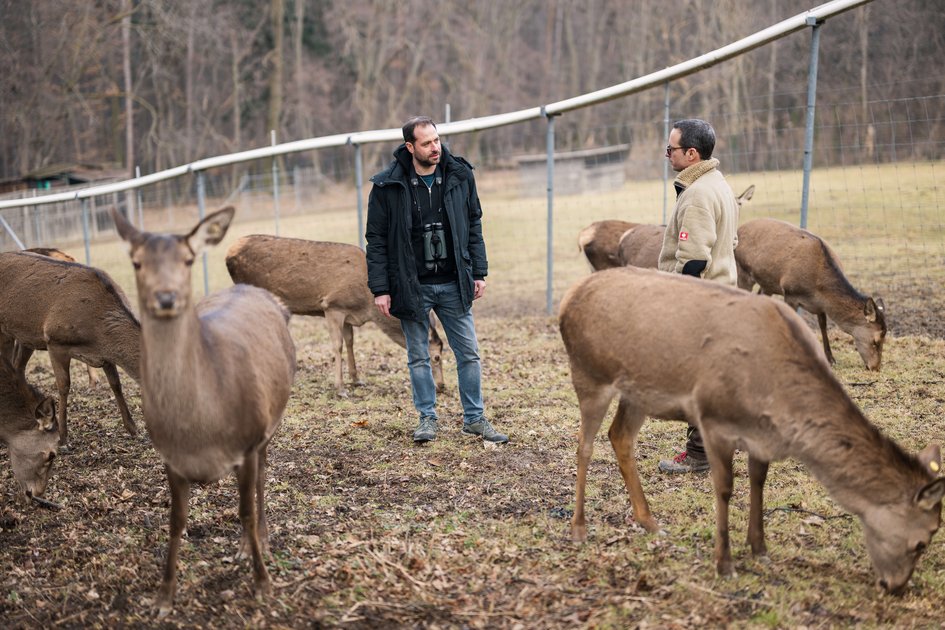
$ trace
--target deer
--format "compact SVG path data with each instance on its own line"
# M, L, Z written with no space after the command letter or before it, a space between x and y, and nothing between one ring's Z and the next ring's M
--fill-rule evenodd
M205 216L187 235L140 232L115 208L110 209L118 234L127 245L135 276L141 320L141 386L144 421L154 446L164 462L171 496L169 545L163 576L155 603L159 618L171 612L177 584L177 564L182 534L186 526L191 483L211 483L234 471L239 487L239 515L243 531L237 557L251 556L256 596L260 599L272 589L263 555L269 552L265 499L267 448L285 412L296 371L296 352L288 327L290 312L272 293L257 287L239 283L196 301L191 291L192 265L201 252L223 240L236 210L231 205Z
M280 298L293 314L325 317L328 327L334 364L334 387L338 397L348 397L344 384L342 351L346 350L347 367L350 380L360 385L353 348L354 328L372 321L387 336L402 347L406 347L406 341L398 319L383 316L374 305L373 296L367 285L367 268L365 253L355 245L255 234L240 238L230 246L226 253L226 268L234 283L246 283L266 289ZM442 362L443 342L437 331L431 316L429 349L432 369L438 392L444 389Z
M835 364L827 333L827 317L831 319L845 332L853 337L855 346L868 370L879 371L887 328L883 299L863 295L855 289L844 275L839 258L823 239L808 231L779 220L761 218L745 222L738 230L738 245L735 249L738 287L751 291L756 283L763 294L783 296L786 303L794 309L801 308L817 316L825 355L830 364Z
M0 440L7 444L11 465L18 490L15 496L17 502L25 504L38 499L44 494L58 449L58 433L56 429L55 400L44 395L22 377L5 356L0 356Z
M559 323L580 411L575 507L570 534L574 542L586 541L585 486L596 433L614 396L620 399L608 433L629 495L635 521L652 533L661 531L644 495L635 459L635 442L646 417L685 421L702 431L715 497L716 520L714 558L718 575L734 575L729 538L728 508L733 489L733 456L736 449L747 452L750 489L747 539L753 555L764 556L763 489L770 462L790 457L799 460L842 507L859 517L879 588L890 593L901 593L939 525L945 488L939 444L932 444L916 455L908 453L867 420L833 373L813 333L801 317L782 302L719 284L653 270L626 267L595 272L569 288L560 305Z
M579 249L584 253L594 272L603 269L623 266L618 257L618 247L622 234L640 224L621 220L610 219L592 223L581 231L578 238ZM755 185L751 185L735 198L740 207L752 199L755 189Z
M28 248L22 251L33 253L68 262L78 262L75 258L69 254L55 248L41 247L36 247L32 248ZM86 365L89 384L90 389L98 386L100 381L94 368L90 366Z
M621 266L632 266L657 269L665 231L665 225L640 224L622 233L617 248L617 258Z
M75 262L69 262L30 252L0 252L0 353L5 355L24 378L26 365L35 350L46 350L49 354L58 393L58 427L61 453L68 449L67 405L71 386L70 367L72 358L103 369L119 409L123 425L130 436L137 436L137 429L124 397L117 366L137 382L139 377L140 324L120 286L104 271Z

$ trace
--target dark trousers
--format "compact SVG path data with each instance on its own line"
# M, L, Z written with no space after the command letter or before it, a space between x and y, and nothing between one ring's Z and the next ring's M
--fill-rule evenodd
M687 429L686 453L691 457L704 460L707 459L701 434L697 428L690 426Z

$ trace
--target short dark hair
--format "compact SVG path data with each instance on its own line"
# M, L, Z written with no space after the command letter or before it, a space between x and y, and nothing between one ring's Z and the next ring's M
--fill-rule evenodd
M680 146L695 148L699 154L701 159L706 160L711 158L716 142L716 135L712 125L705 121L700 119L683 119L675 122L672 128L680 130Z
M419 127L430 125L435 128L436 126L432 118L425 116L415 116L408 119L403 125L402 130L404 141L412 143L415 141L415 137L414 130Z

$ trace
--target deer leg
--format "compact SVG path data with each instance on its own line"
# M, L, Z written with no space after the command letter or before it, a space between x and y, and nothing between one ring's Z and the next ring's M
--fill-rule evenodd
M362 385L365 383L359 378L353 349L354 337L353 326L346 322L343 327L343 338L345 346L348 371L351 382L357 385Z
M334 384L337 395L341 397L347 397L347 392L344 385L342 364L344 313L336 311L326 311L325 316L328 325L332 355L333 355L335 375Z
M12 358L11 360L18 374L21 378L25 379L25 368L34 351L33 349L25 346L20 343L15 343L12 352Z
M432 371L437 393L441 393L445 391L445 383L443 373L442 354L444 343L437 330L436 323L436 317L431 309L430 314L429 341L429 351L431 370Z
M171 505L169 531L169 543L162 582L159 588L156 604L158 617L164 617L172 610L174 597L177 585L177 565L181 540L188 516L189 506L190 484L187 479L173 472L169 467L165 466L171 497Z
M267 457L268 443L259 450L257 479L256 482L256 504L257 526L257 533L261 551L264 557L270 557L269 536L266 511L265 508L265 487L267 468Z
M17 362L15 361L17 345L14 338L0 333L0 355L7 359L13 366Z
M71 358L68 353L49 346L48 351L56 382L59 399L59 408L57 414L60 450L68 450L67 405L71 385L70 370ZM27 352L27 361L32 351Z
M115 365L105 361L103 365L103 370L117 402L124 426L129 435L136 436L138 431L124 398L118 372Z
M89 388L92 389L97 387L99 383L99 378L93 367L89 365L86 365L89 384Z
M702 431L703 438L706 444L706 451L710 466L710 470L716 497L716 524L715 557L718 575L735 575L732 559L729 532L729 504L733 489L733 473L732 460L734 452L730 445L714 441Z
M750 497L748 541L754 556L765 556L767 552L764 536L763 509L763 489L770 463L753 458L749 453L748 465L750 484Z
M629 494L635 520L649 532L654 533L659 532L659 526L651 512L640 481L635 459L635 444L638 433L645 419L645 415L631 405L625 398L621 396L615 416L609 431L609 438L616 454L620 470Z
M257 450L247 455L242 465L238 467L237 472L239 491L239 513L243 531L240 551L237 555L242 556L247 546L252 557L254 573L254 587L257 597L268 594L270 590L270 579L262 555L257 529L256 496L259 462L259 454Z
M614 394L607 388L590 388L584 389L575 382L575 387L578 397L581 416L581 424L579 432L579 443L577 453L577 473L575 503L571 526L571 536L573 542L582 542L586 540L587 535L584 508L586 479L589 462L593 452L594 438L600 427L608 406ZM575 380L580 377L574 375Z
M831 351L827 331L827 319L825 314L821 313L817 315L818 321L822 336L822 340L825 354L828 361L831 365L836 363Z

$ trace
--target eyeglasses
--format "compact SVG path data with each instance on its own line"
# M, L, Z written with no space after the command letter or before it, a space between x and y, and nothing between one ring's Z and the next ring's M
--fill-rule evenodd
M678 150L687 150L693 147L680 146L674 147L668 144L665 149L665 156L670 157L673 151Z

